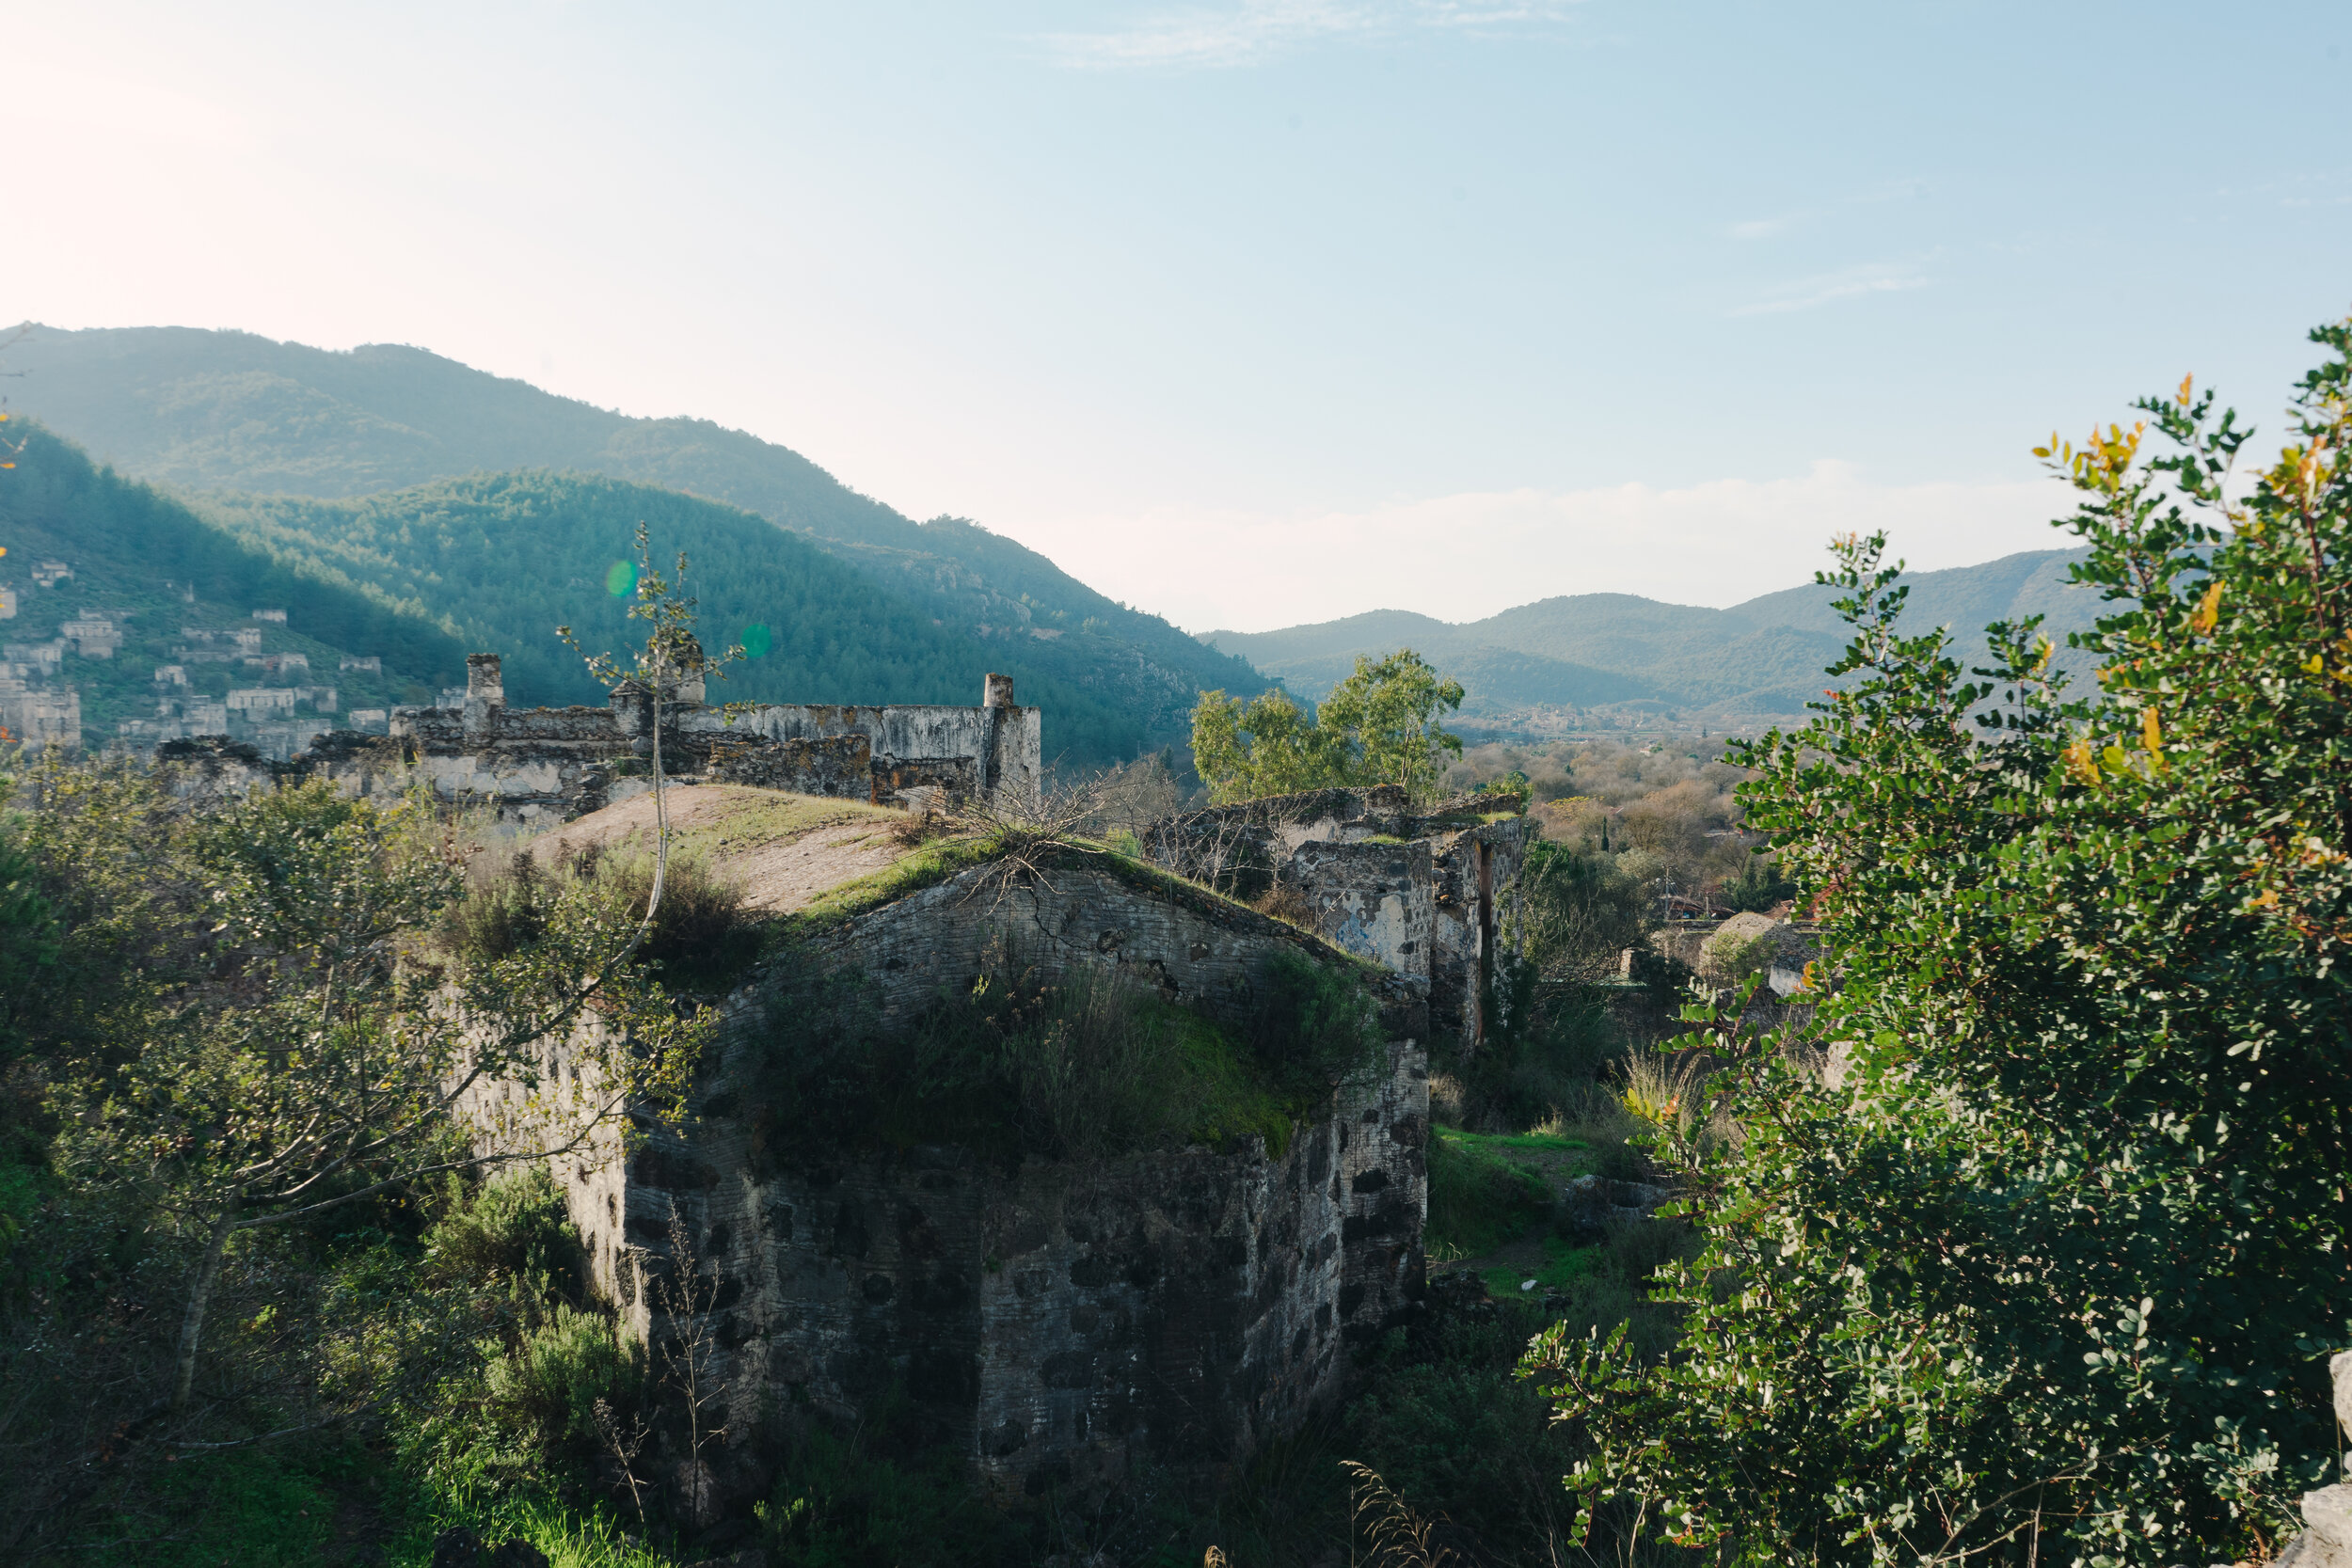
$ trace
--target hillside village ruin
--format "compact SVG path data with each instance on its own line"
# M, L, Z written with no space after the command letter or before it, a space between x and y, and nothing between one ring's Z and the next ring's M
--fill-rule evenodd
M603 1295L650 1341L692 1326L713 1349L710 1374L726 1389L727 1440L680 1483L719 1497L758 1495L797 1420L855 1421L875 1398L903 1399L987 1489L1008 1498L1064 1485L1098 1490L1142 1465L1206 1473L1245 1462L1342 1393L1356 1347L1411 1319L1423 1290L1432 1042L1475 1051L1496 1024L1497 968L1513 946L1515 881L1534 831L1519 795L1477 794L1426 806L1392 787L1331 789L1179 814L1141 827L1128 848L1035 866L979 863L904 894L854 898L909 854L908 813L1034 810L1045 785L1040 710L1018 705L1009 678L988 675L977 705L710 705L691 674L663 695L624 682L602 706L508 708L499 656L475 654L454 702L390 711L382 736L342 729L279 764L247 743L171 737L155 753L194 789L237 788L296 773L321 774L361 795L426 786L552 854L644 842L657 744L674 819L715 847L714 869L745 879L759 915L777 918L847 896L854 912L730 984L726 1025L681 1132L641 1120L633 1138L549 1163ZM1052 981L1104 975L1227 1027L1247 1028L1266 967L1285 953L1358 976L1378 1004L1378 1059L1341 1081L1279 1148L1264 1137L1096 1160L991 1159L960 1147L882 1148L801 1160L778 1157L760 1088L790 993L813 973L847 976L884 1026L899 1026L988 974L1009 953ZM691 1326L660 1310L675 1220L711 1286ZM481 1127L495 1127L509 1090L494 1085L477 1100Z
M1356 1347L1408 1318L1422 1289L1431 1039L1440 1034L1477 1039L1528 827L1517 798L1488 795L1417 809L1395 788L1325 791L1177 816L1143 834L1141 855L1101 854L1036 873L984 863L845 919L728 991L726 1038L697 1090L692 1125L551 1164L603 1292L644 1337L677 1329L655 1310L675 1213L718 1284L706 1315L732 1418L726 1448L692 1483L729 1497L755 1494L783 1441L774 1423L818 1416L846 1421L891 1389L999 1496L1109 1484L1138 1465L1212 1470L1242 1462L1340 1394ZM1040 713L992 674L977 706L708 705L691 676L661 704L628 683L602 707L508 709L498 656L474 655L459 705L393 712L386 737L330 734L283 768L244 746L174 739L157 752L201 788L234 787L294 770L323 773L357 793L429 786L561 851L645 832L657 737L675 820L715 832L719 870L753 873L760 912L780 916L841 895L909 852L891 825L937 807L1033 808L1044 784ZM1357 976L1377 1001L1380 1050L1274 1148L1264 1137L1093 1161L993 1161L947 1146L780 1163L761 1130L759 1083L779 996L813 971L850 974L886 1027L974 983L1009 946L1038 974L1109 976L1227 1027L1247 1028L1267 964L1285 953ZM1207 886L1286 890L1278 919ZM489 1127L503 1089L480 1107Z

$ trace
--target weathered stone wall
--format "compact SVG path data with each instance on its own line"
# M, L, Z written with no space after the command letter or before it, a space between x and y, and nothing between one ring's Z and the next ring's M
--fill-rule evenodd
M1330 789L1249 801L1168 818L1140 834L1149 856L1184 875L1253 897L1278 888L1293 894L1311 928L1336 945L1427 983L1433 1028L1475 1049L1489 1025L1484 1013L1495 959L1512 928L1507 913L1531 829L1524 816L1486 817L1517 810L1520 796L1469 795L1417 812L1400 788L1382 786L1366 789Z
M1272 1159L1258 1140L1228 1153L1195 1148L1092 1163L1026 1162L1014 1171L946 1148L783 1168L754 1150L755 1085L770 1041L759 984L737 993L723 1060L701 1096L702 1117L681 1137L655 1130L627 1161L565 1158L553 1164L603 1288L644 1334L655 1332L648 1282L666 1263L673 1208L725 1279L714 1310L731 1415L722 1489L757 1491L780 1435L755 1413L812 1412L851 1421L887 1393L907 1399L933 1437L968 1455L975 1474L1003 1495L1111 1481L1140 1459L1186 1468L1238 1464L1339 1387L1346 1342L1375 1337L1406 1311L1421 1286L1428 1102L1422 989L1412 980L1375 976L1390 1040L1379 1059ZM950 988L966 987L1007 944L1051 975L1090 969L1121 973L1225 1022L1246 1020L1265 958L1284 946L1343 962L1295 929L1155 877L1104 866L1059 865L1032 877L984 867L876 911L815 944L800 962L853 966L881 1018L906 1022Z
M754 705L734 714L703 705L700 680L683 683L662 708L661 752L664 769L811 794L887 803L927 788L950 798L1036 797L1042 782L1041 713L1013 705L1010 680L991 675L983 706ZM443 799L491 805L507 820L532 824L568 819L627 798L644 786L630 782L648 773L653 751L653 706L644 689L625 684L606 707L507 708L497 655L469 657L469 690L462 708L395 709L389 726L407 761L397 781L381 768L357 767L329 738L296 762L365 792L423 780Z

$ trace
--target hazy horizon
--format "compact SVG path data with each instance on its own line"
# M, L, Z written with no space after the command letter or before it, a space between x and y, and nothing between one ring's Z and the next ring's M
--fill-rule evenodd
M2331 92L2349 23L2338 8L2277 5L2200 30L2200 98L2175 103L2171 7L1868 11L1368 0L949 8L886 0L837 14L725 5L660 14L589 3L344 13L278 3L200 15L156 4L97 4L17 21L21 73L0 109L13 146L0 314L69 327L153 323L234 328L331 348L401 341L627 414L702 417L786 445L914 517L956 514L1030 546L1104 592L1196 628L1268 629L1396 604L1457 622L1559 593L1613 592L1717 606L1805 581L1832 531L1883 526L1920 570L2066 544L2046 523L2070 505L2026 450L2194 373L2271 424L2310 326L2352 306L2337 258L2352 240L2352 158L2302 134L2297 106ZM2124 141L2158 103L2193 135Z

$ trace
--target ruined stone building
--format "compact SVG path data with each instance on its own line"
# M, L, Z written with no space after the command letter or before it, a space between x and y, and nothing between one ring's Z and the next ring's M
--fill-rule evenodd
M979 707L756 705L729 721L689 683L663 705L659 736L679 847L741 887L765 953L716 985L726 1022L679 1130L650 1121L549 1164L591 1256L596 1285L641 1337L659 1340L683 1326L660 1313L675 1218L696 1254L727 1436L676 1484L727 1499L764 1496L800 1422L852 1424L890 1401L997 1497L1106 1486L1143 1465L1210 1476L1244 1463L1343 1392L1352 1353L1408 1317L1422 1288L1431 1038L1477 1039L1526 829L1514 799L1485 795L1417 811L1394 789L1329 791L1176 817L1143 832L1141 858L1057 839L1041 850L1014 834L924 843L904 810L942 795L1033 801L1040 788L1040 715L990 675ZM779 1083L807 1053L838 1043L812 1021L811 990L836 985L878 1038L896 1037L1009 966L1048 987L1101 980L1246 1041L1264 1016L1274 974L1301 962L1370 996L1375 1043L1327 1086L1287 1102L1275 1131L1228 1132L1094 1158L1049 1157L975 1140L902 1141L850 1126L801 1127ZM624 686L604 707L507 709L495 656L474 656L462 709L396 709L390 737L330 736L300 762L363 791L425 776L446 800L492 801L544 863L648 844L655 717L647 691ZM522 1095L492 1084L470 1105L486 1140ZM235 758L187 752L215 787L234 786Z
M1534 829L1522 814L1524 796L1471 793L1434 806L1417 807L1394 785L1273 797L1172 816L1140 833L1144 852L1158 864L1286 914L1338 946L1426 985L1434 1028L1474 1050L1487 1030L1486 1012L1496 959L1504 941L1508 899Z
M1400 1321L1421 1289L1428 1117L1426 985L1357 960L1310 933L1121 855L1081 849L1025 863L993 859L902 883L916 857L892 807L710 783L678 789L669 808L688 842L712 844L764 915L807 922L800 944L759 965L728 992L725 1041L696 1094L688 1130L642 1129L639 1145L551 1163L603 1291L647 1338L677 1329L656 1310L675 1214L703 1260L730 1435L692 1483L731 1498L764 1496L798 1421L852 1422L893 1401L996 1496L1012 1498L1061 1485L1098 1490L1145 1465L1209 1474L1244 1461L1340 1392L1356 1345ZM865 1141L798 1154L768 1085L807 1044L804 1003L812 974L843 977L876 1029L900 1029L1008 964L1057 986L1090 974L1246 1034L1279 954L1345 975L1376 997L1378 1050L1302 1111L1277 1146L1261 1133L1097 1159L1007 1158L1001 1148ZM533 842L552 856L644 832L652 803L641 797L597 810Z
M978 707L923 705L855 705L752 704L730 709L707 705L700 677L682 681L661 703L662 771L812 795L904 806L930 791L945 797L1036 796L1042 779L1040 710L1016 705L1010 678L991 674ZM627 799L647 787L655 739L652 693L632 682L616 689L607 705L519 709L506 706L499 655L469 655L468 686L458 708L394 708L388 726L405 759L445 798L493 805L506 820L536 824L555 823ZM368 762L353 761L329 769L357 780L371 776Z

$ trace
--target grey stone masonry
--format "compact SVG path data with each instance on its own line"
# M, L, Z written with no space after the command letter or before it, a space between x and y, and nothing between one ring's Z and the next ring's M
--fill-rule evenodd
M1041 710L1015 705L1010 678L990 673L981 706L749 705L732 711L706 705L700 676L681 680L660 705L660 752L664 771L831 797L902 804L930 790L953 799L1036 796L1042 777ZM392 770L372 751L364 767L350 757L354 748L330 736L315 757L296 758L364 792L422 777L445 800L492 805L508 821L552 824L626 799L646 788L654 750L654 703L644 686L624 683L606 705L519 709L507 707L499 655L470 654L463 705L450 708L395 708L388 727L405 768Z
M769 1013L810 973L850 971L883 1028L971 984L1009 943L1022 964L1056 980L1085 971L1118 974L1224 1023L1248 1020L1269 956L1287 949L1330 965L1352 962L1297 928L1139 868L1082 863L1009 876L1003 864L975 868L847 923L732 995L724 1044L684 1130L642 1126L633 1144L550 1163L591 1254L595 1281L639 1335L657 1338L678 1325L654 1317L651 1283L669 1265L671 1215L676 1213L721 1284L711 1309L728 1437L706 1481L724 1497L763 1496L796 1421L855 1422L890 1399L966 1462L983 1487L1008 1499L1065 1484L1096 1491L1143 1464L1209 1473L1241 1465L1341 1391L1349 1354L1406 1317L1422 1290L1428 1124L1425 988L1416 980L1362 970L1381 1007L1386 1045L1273 1151L1255 1134L1223 1149L1197 1146L1091 1161L999 1160L950 1147L790 1157L768 1140L758 1085L770 1053L790 1048Z
M1532 830L1518 795L1472 794L1418 809L1398 787L1319 790L1257 800L1168 817L1143 830L1144 851L1157 863L1290 914L1341 948L1427 983L1433 1030L1453 1036L1473 1052L1484 1037L1495 963L1509 937L1508 903Z

